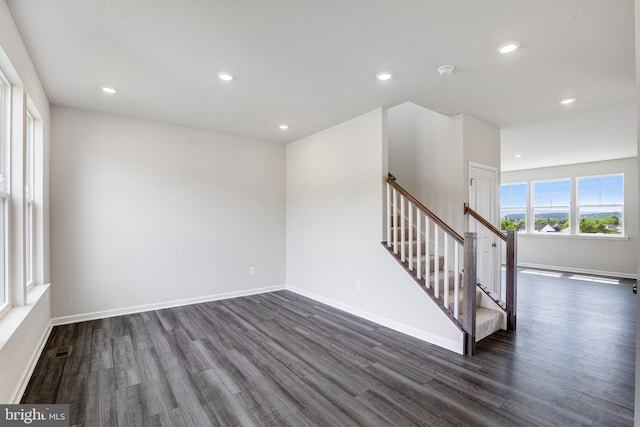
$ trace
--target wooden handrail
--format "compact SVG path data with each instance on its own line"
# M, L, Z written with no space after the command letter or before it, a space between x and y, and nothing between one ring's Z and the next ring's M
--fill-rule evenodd
M500 230L471 208L469 207L468 203L464 203L464 213L470 215L492 232L505 242L507 241L507 236Z
M387 181L390 185L398 191L415 206L425 214L430 217L430 219L451 236L455 240L460 244L464 244L464 238L454 230L452 228L436 215L421 203L406 190L398 184L396 183L396 179L393 175L389 174Z

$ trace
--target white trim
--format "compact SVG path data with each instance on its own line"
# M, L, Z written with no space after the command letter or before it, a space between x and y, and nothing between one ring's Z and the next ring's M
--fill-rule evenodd
M266 293L285 289L285 285L277 285L268 287L258 288L242 291L231 292L200 297L176 300L163 302L101 311L53 318L51 323L55 326L79 322L99 319L132 314L155 310L175 307L200 303Z
M452 341L397 322L366 311L361 310L345 304L324 297L290 285L286 285L286 290L290 291L314 300L348 313L386 327L396 331L438 346L459 354L463 354L464 349L463 335L461 331L459 342Z
M30 291L27 298L27 304L19 307L12 307L0 321L0 350L2 350L8 341L15 336L16 332L29 316L36 305L40 303L49 290L51 284L34 286ZM9 399L9 403L19 403L31 377L51 332L53 326L50 318L43 332L38 345L34 350L27 366L25 370L20 377L19 383ZM47 307L47 316L49 312L49 307Z
M539 238L540 237L547 238L551 238L555 237L565 239L581 239L604 240L611 240L613 241L618 240L622 241L629 240L629 237L624 235L607 234L589 233L573 234L569 234L558 232L555 233L551 232L547 233L539 232L518 232L518 236Z
M40 301L42 297L50 287L50 284L45 284L32 287L28 294L27 304L20 306L12 306L0 319L0 351L4 348L5 344L10 340L20 326L29 315L34 306Z
M30 362L22 376L22 379L17 389L15 390L10 399L10 403L19 404L31 378L51 333L53 328L53 324L50 320L41 338L38 346L32 356Z
M564 266L554 266L530 263L522 263L518 262L518 267L522 267L562 272L577 273L585 274L608 277L625 278L637 280L637 273L629 273L615 272L596 270L566 267Z
M498 173L498 168L492 166L469 161L468 164L469 168L473 167L474 168L479 169L483 169L484 170Z

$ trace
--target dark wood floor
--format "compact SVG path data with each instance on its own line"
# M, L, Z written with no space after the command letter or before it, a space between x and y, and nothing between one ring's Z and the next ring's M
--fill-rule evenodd
M500 332L478 343L478 356L466 358L285 291L55 327L23 398L23 403L70 403L72 425L115 426L144 425L204 426L265 425L389 426L435 425L444 426L490 426L551 425L612 426L633 424L636 298L629 284L609 285L520 273L518 331ZM73 345L70 356L55 358L58 348Z

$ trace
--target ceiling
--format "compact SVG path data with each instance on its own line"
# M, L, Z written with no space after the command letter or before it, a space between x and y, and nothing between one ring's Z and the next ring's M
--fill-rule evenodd
M379 107L390 107L408 100L446 115L471 114L502 129L503 170L635 156L637 151L636 126L634 20L633 0L322 0L188 0L6 0L52 104L61 105L287 143ZM499 55L497 46L512 39L521 42L521 48L512 54ZM454 74L442 78L435 69L442 64L455 65ZM394 78L383 83L374 77L381 70L393 71ZM215 75L222 70L235 74L233 82L221 82ZM99 89L106 85L118 89L117 95L106 95ZM561 105L556 101L566 97L577 97L573 105ZM291 127L284 132L277 126L285 122Z

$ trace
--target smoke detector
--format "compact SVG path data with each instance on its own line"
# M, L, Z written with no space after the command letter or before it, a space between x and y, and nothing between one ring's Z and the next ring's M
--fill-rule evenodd
M437 72L438 72L440 76L450 76L453 72L455 68L454 66L450 65L444 65L437 68Z

